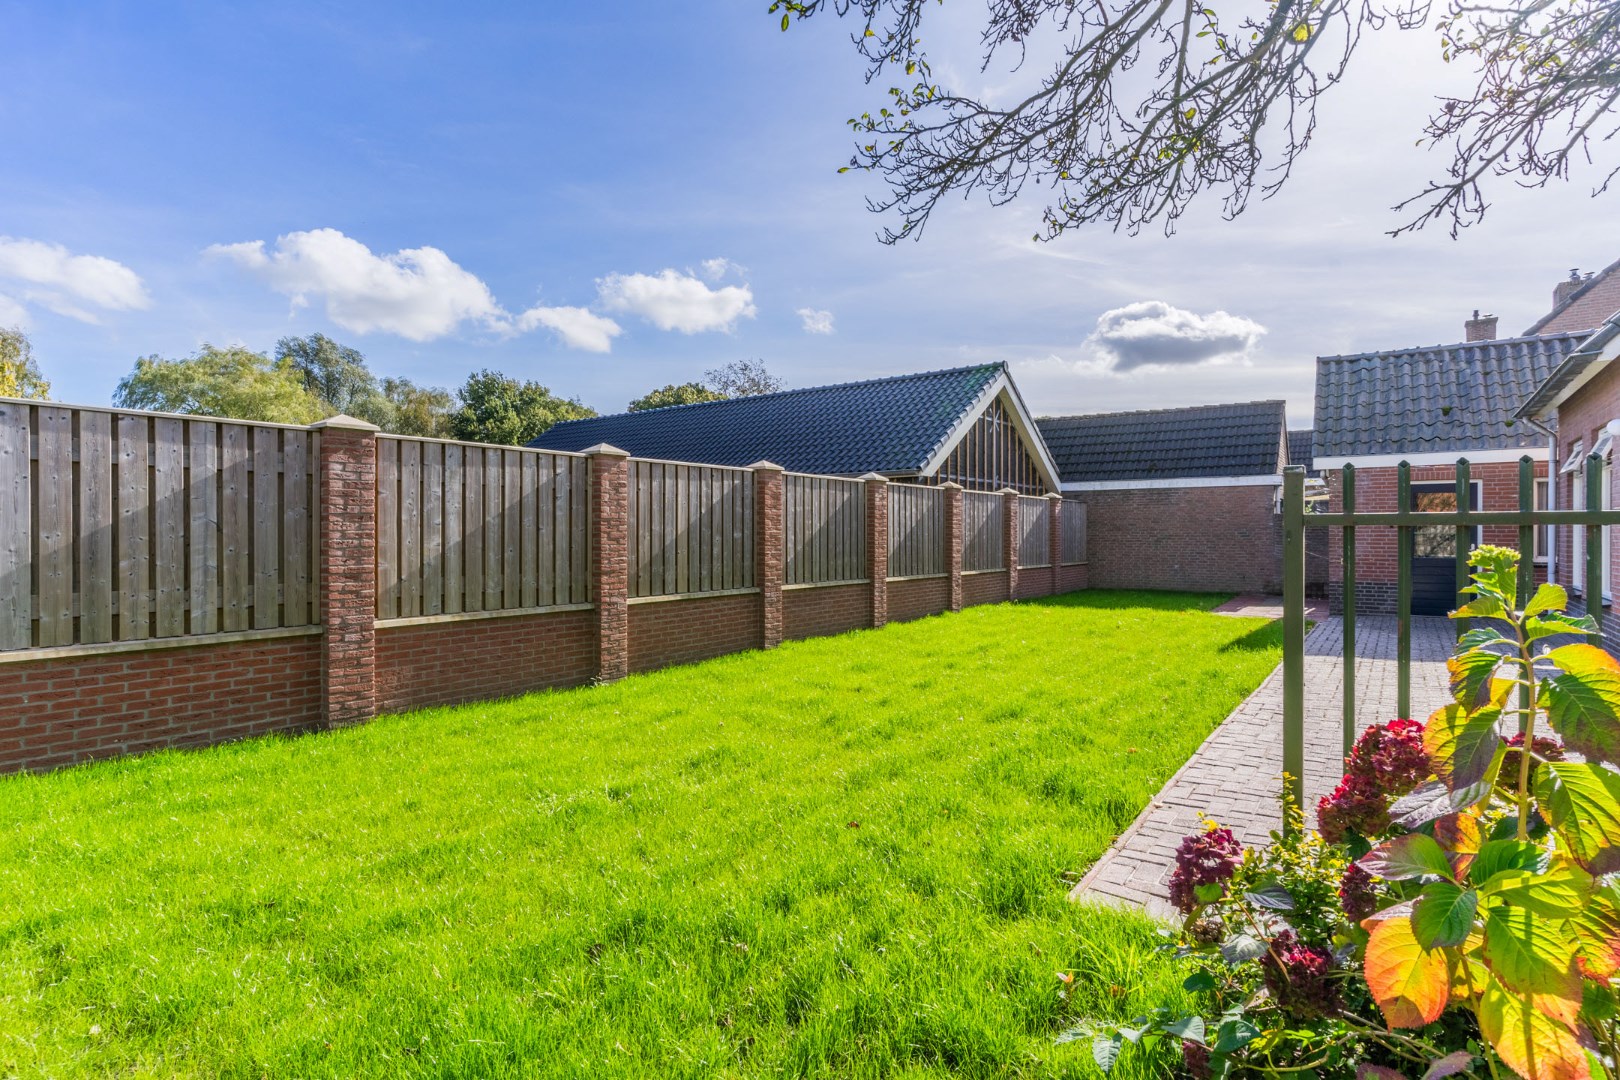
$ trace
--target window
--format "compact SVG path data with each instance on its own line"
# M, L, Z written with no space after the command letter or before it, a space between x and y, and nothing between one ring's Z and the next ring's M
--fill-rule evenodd
M1552 526L1538 524L1533 531L1533 562L1546 564L1552 537ZM1539 511L1548 509L1549 483L1548 478L1539 478L1534 481L1534 508Z

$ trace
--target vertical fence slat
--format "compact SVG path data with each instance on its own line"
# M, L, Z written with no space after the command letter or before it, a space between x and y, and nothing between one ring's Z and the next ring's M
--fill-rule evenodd
M1463 591L1470 583L1468 558L1472 529L1465 524L1457 524L1454 533L1454 541L1456 605L1460 607L1468 601ZM1458 460L1455 467L1455 498L1458 513L1465 515L1471 511L1470 463L1464 458ZM1454 619L1455 637L1460 640L1469 628L1469 619ZM1530 569L1527 563L1525 569Z
M0 403L0 650L23 649L31 645L32 600L31 565L31 406L13 403Z
M150 559L149 443L149 423L145 416L120 415L118 419L118 451L117 468L118 490L119 635L122 640L144 640L150 636L149 616Z
M1414 545L1413 527L1401 526L1397 528L1397 717L1410 718L1410 677L1412 588L1411 567ZM1410 469L1409 462L1401 461L1397 468L1397 505L1400 512L1412 511Z
M537 544L537 605L544 606L567 602L559 599L557 591L559 579L556 569L555 555L557 543L555 520L556 459L550 455L540 455L536 460L536 486Z
M502 451L487 448L484 452L484 477L485 579L484 610L500 610L504 604L505 563L504 550L504 518L505 498L503 483Z
M1284 590L1284 717L1282 751L1285 782L1295 808L1304 808L1304 649L1305 627L1304 599L1306 550L1304 492L1305 469L1291 465L1283 471L1284 537L1283 586ZM1296 829L1296 815L1286 813L1284 827L1290 833Z
M279 483L279 430L272 428L253 428L253 508L254 518L253 541L253 565L254 571L253 628L272 628L280 625L279 609L280 565L279 536L280 528Z
M237 424L221 424L221 477L220 512L222 540L221 575L221 630L231 632L248 629L252 599L251 536L252 514L249 469L248 427Z
M1354 526L1345 526L1342 531L1343 587L1342 611L1343 661L1343 683L1342 750L1345 757L1349 756L1359 730L1356 717L1356 627L1355 623L1356 607L1355 587L1356 575L1356 531ZM1355 513L1356 497L1356 473L1353 464L1346 464L1342 471L1343 506L1345 514Z
M525 607L539 606L539 554L538 549L539 531L537 507L538 499L538 458L533 452L520 455L521 527L522 578L520 603Z
M587 461L582 458L567 459L572 475L570 493L572 502L569 511L571 525L568 549L571 583L571 603L583 603L589 599L588 571L589 544L587 531L589 522L589 486Z
M1603 558L1602 526L1595 522L1585 525L1585 586L1584 591L1585 611L1601 624L1603 615ZM1585 481L1585 509L1593 511L1604 509L1606 501L1602 482L1605 470L1605 461L1600 455L1592 454L1586 458Z
M310 436L308 432L290 429L283 432L283 470L282 474L283 536L282 578L283 586L283 626L297 626L313 622L312 599L313 534L310 511Z
M208 634L217 632L219 625L219 595L218 426L212 422L194 421L188 423L188 452L190 468L187 493L190 519L189 552L190 585L189 590L190 630L191 634Z
M377 570L376 593L378 619L400 618L399 512L400 460L401 444L395 439L381 438L377 440L376 560Z
M424 443L422 451L422 503L421 520L422 536L421 551L422 565L421 592L422 614L431 616L444 613L444 459L446 447L438 443Z
M573 592L570 553L571 530L569 516L573 475L571 459L558 457L553 459L553 479L551 504L548 511L553 525L553 585L555 592L555 603L560 605L578 602L582 597Z
M484 611L484 473L482 448L466 447L463 451L462 475L463 489L461 532L462 539L463 611Z
M466 548L464 462L463 447L447 443L444 447L444 613L457 614L464 611L465 595L464 560Z
M79 510L79 638L82 643L103 643L113 640L114 586L114 463L111 416L105 413L87 412L80 417ZM0 485L0 501L4 501L4 488ZM5 423L0 415L0 430Z
M501 451L503 493L501 526L503 541L503 584L501 606L506 609L516 609L522 606L522 543L521 520L522 498L519 451Z
M421 615L422 576L421 523L421 458L422 444L414 440L399 441L399 492L398 501L399 523L399 570L398 613L401 618Z
M186 532L187 510L185 491L185 442L184 421L172 418L156 418L153 423L154 449L152 482L156 637L182 636L186 630L187 599L186 590Z
M69 409L41 406L36 411L38 430L38 460L33 470L34 484L38 494L37 555L39 647L72 645L74 641L73 598L74 489L73 484L73 413Z

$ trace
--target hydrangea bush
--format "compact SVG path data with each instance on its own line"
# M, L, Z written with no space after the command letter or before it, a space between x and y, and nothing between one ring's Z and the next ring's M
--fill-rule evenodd
M1620 966L1620 855L1620 680L1620 662L1592 644L1557 644L1598 630L1591 618L1569 616L1564 589L1543 584L1523 609L1516 609L1518 554L1484 546L1472 552L1471 600L1452 616L1475 620L1448 664L1453 700L1422 723L1402 718L1368 729L1354 746L1342 782L1316 807L1317 831L1304 830L1300 807L1283 806L1295 825L1263 848L1243 849L1231 832L1212 823L1181 843L1169 893L1183 920L1174 950L1191 968L1184 984L1202 1006L1196 1015L1160 1010L1126 1025L1083 1022L1063 1038L1091 1037L1095 1059L1106 1072L1128 1044L1165 1039L1179 1041L1183 1073L1195 1078L1257 1076L1329 1080L1437 1080L1450 1076L1568 1080L1615 1076L1620 1062L1620 1021L1615 982Z

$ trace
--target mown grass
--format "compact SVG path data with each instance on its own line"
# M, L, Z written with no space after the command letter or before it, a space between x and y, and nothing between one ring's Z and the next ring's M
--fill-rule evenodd
M1054 1046L1053 1037L1078 1013L1123 1016L1181 993L1145 919L1069 904L1064 893L1204 737L1279 659L1278 636L1267 624L1204 614L1217 597L1089 592L1042 602L991 607L630 678L619 684L384 718L357 730L155 755L0 783L0 1069L4 1074L257 1077L712 1076L1094 1076L1086 1045ZM1124 1074L1147 1075L1154 1065L1138 1057ZM1076 974L1066 999L1057 972Z

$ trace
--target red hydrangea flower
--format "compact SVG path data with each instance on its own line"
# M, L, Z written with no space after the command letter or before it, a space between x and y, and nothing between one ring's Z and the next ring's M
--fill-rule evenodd
M1373 878L1357 863L1351 862L1342 878L1338 891L1342 907L1347 917L1353 922L1358 923L1374 914L1377 909L1377 897Z
M1351 830L1365 837L1375 837L1391 828L1386 808L1393 800L1408 793L1430 775L1431 768L1423 743L1424 725L1413 720L1398 719L1364 731L1347 760L1345 775L1332 794L1322 799L1318 806L1318 830L1331 843L1342 843Z
M1186 1039L1182 1041L1183 1064L1186 1072L1193 1080L1207 1080L1211 1076L1210 1063L1210 1053L1208 1047L1201 1043Z
M1214 883L1223 883L1232 877L1242 859L1242 848L1229 828L1211 827L1204 832L1184 838L1177 850L1176 866L1169 883L1170 900L1184 916L1200 905L1195 893L1198 887Z
M1517 789L1524 737L1521 731L1506 740L1507 748L1498 777L1498 785L1511 790ZM1557 740L1539 735L1533 739L1530 776L1533 780L1542 761L1565 761L1564 746Z
M1331 955L1326 951L1300 943L1291 930L1284 930L1274 938L1268 951L1261 960L1265 984L1273 999L1288 1012L1302 1016L1332 1016L1341 1008L1340 988L1332 976L1333 962Z

